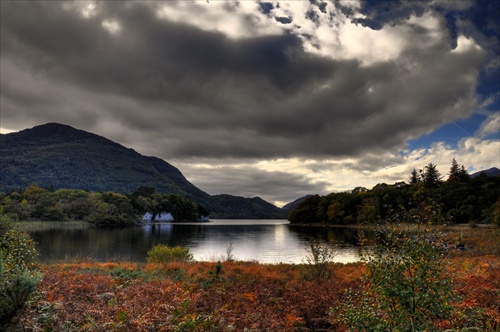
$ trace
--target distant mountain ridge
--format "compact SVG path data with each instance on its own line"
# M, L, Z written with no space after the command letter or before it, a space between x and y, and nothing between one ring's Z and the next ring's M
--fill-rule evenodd
M113 191L123 193L130 193L142 186L155 187L158 192L179 194L198 203L210 210L212 217L239 218L283 218L284 214L279 208L261 199L231 196L232 207L227 206L227 197L211 196L190 183L177 168L157 157L144 156L133 150L101 136L58 123L48 123L18 132L0 135L0 191L27 187L32 184L42 187L85 189L92 191Z
M311 194L309 194L294 200L294 201L287 204L282 207L282 210L287 211L291 211L295 209L298 205L307 199L313 196L315 196Z
M488 169L476 172L470 175L470 178L474 178L478 176L482 173L483 173L487 176L500 176L500 169L494 167Z

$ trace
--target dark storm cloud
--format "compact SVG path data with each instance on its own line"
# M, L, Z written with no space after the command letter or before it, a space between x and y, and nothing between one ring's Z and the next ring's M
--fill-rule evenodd
M459 116L467 116L475 106L474 93L482 52L475 49L452 55L447 44L440 43L424 49L416 47L404 51L397 60L366 66L355 60L337 60L306 53L300 38L291 33L242 39L229 38L224 34L158 18L155 3L137 3L99 2L95 15L85 18L76 10L64 8L65 2L2 2L1 44L2 70L7 67L9 80L2 74L2 118L12 122L22 119L56 121L64 121L87 130L100 129L99 134L137 146L156 146L147 151L166 158L191 156L265 158L281 156L344 156L399 147L410 137L415 137ZM381 22L391 22L419 11L413 7L400 10L392 19L382 17ZM103 28L103 21L115 21L122 28L116 34ZM418 42L422 33L420 28L414 26L407 37ZM25 78L22 86L16 77Z
M270 83L277 93L291 93L314 80L328 75L327 63L318 59L310 59L302 53L299 38L289 35L257 38L236 42L230 40L220 33L205 32L191 26L171 23L157 18L151 8L137 4L114 13L123 27L122 35L118 37L105 32L101 26L102 20L107 18L104 14L87 20L82 20L76 12L63 10L56 4L42 3L21 8L14 2L8 11L14 11L2 25L2 51L7 55L15 53L24 57L28 65L64 79L69 79L90 89L119 93L149 100L155 99L179 102L209 102L202 93L205 85L226 72L241 79L262 78ZM25 20L15 20L16 16L26 17L25 11L36 11L36 26L26 30L26 25L35 24L30 16Z

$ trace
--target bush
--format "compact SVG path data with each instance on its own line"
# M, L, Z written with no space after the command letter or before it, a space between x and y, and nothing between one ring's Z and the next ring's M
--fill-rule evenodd
M445 275L444 262L442 250L441 232L431 229L429 225L423 223L416 226L414 230L402 231L397 224L388 224L384 232L378 233L373 247L363 255L363 259L367 266L368 273L365 277L365 287L360 291L356 292L352 290L348 292L348 304L343 308L337 308L337 313L342 321L354 331L434 331L436 323L450 318L454 298L449 277Z
M327 243L315 238L311 238L309 241L307 250L308 254L304 260L303 270L303 275L306 280L321 280L331 278L333 271L332 262L338 251Z
M127 281L137 279L142 277L142 275L141 271L137 271L128 269L121 267L117 267L110 270L109 273L113 278L122 280Z
M172 262L189 262L193 261L193 255L186 247L186 249L179 246L174 247L170 247L166 245L160 245L156 245L147 253L148 257L147 259L148 263L157 263L164 264Z
M35 271L34 266L34 262L36 258L36 252L34 243L28 234L16 228L12 219L4 215L0 215L0 332L6 329L12 321L25 307L30 296L35 290L37 285L41 279L41 274Z

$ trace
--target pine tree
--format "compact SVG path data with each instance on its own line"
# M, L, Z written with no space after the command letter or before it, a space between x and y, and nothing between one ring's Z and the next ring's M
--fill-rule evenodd
M455 158L453 158L452 163L450 169L448 181L453 180L458 180L464 182L469 181L469 176L464 166L465 165L459 165Z
M441 182L442 177L435 164L431 163L429 163L425 168L425 170L423 174L423 182L425 187L428 188L432 188L438 186Z
M465 165L462 165L459 172L458 176L462 182L466 182L470 181L470 178L468 173L464 166Z
M420 180L417 170L414 168L411 173L410 181L410 185L411 183L412 185L418 183Z
M452 163L450 169L449 176L448 180L450 180L454 178L458 178L459 177L460 169L459 165L456 160L457 159L453 158Z

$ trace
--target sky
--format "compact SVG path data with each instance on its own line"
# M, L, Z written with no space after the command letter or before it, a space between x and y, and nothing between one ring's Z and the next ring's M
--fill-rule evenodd
M325 194L409 180L411 171L433 163L446 179L453 157L470 172L500 166L500 52L499 1L205 1L2 1L0 28L0 127L3 134L50 122L58 122L101 135L143 154L160 157L178 168L190 182L210 194L224 193L246 197L260 197L279 206L308 194Z

